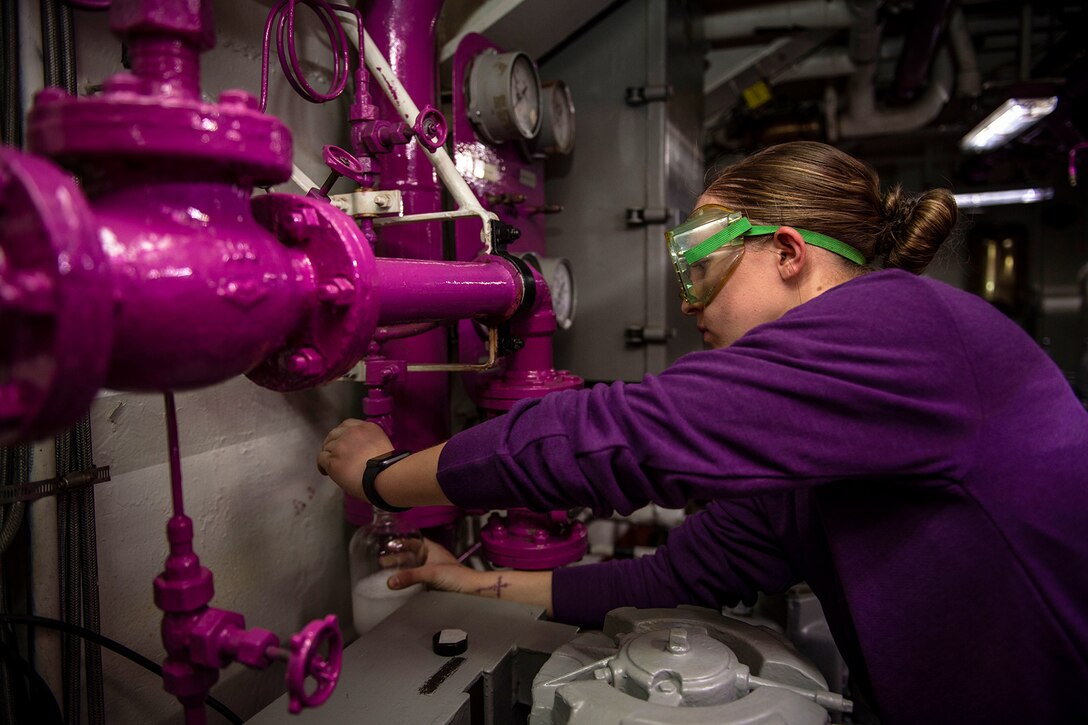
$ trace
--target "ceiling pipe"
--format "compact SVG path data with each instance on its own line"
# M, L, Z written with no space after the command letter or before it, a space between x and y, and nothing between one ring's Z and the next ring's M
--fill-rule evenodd
M933 62L946 19L952 6L952 0L926 0L915 3L911 16L913 21L907 35L903 51L898 61L892 95L897 102L905 102L915 99L926 84L927 75Z
M981 75L971 37L967 29L965 18L962 10L957 8L953 13L949 24L948 36L957 67L956 90L959 95L974 98L981 94Z
M704 29L706 40L711 42L747 38L751 39L760 32L826 28L847 28L853 23L854 19L846 0L797 0L770 5L765 5L706 16L704 20Z
M857 69L849 81L849 106L840 116L838 124L838 136L842 138L885 135L915 130L925 125L935 118L949 99L953 81L953 68L947 50L942 50L936 57L928 88L918 100L907 106L891 109L877 109L875 102L875 80L881 32L877 19L877 13L881 3L877 1L856 4L857 21L851 36L851 50Z

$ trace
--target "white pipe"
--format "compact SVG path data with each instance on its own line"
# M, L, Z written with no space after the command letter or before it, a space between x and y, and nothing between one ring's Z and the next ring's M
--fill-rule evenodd
M305 193L314 188L319 186L303 171L296 165L292 163L292 172L290 180L302 189L303 193Z
M391 71L388 62L377 48L370 36L364 29L364 54L365 64L382 89L388 99L409 126L414 126L419 114L419 109L399 80ZM459 206L497 218L483 208L468 185L460 175L444 147L440 147L433 152L421 146L434 166L439 176ZM341 16L341 23L347 31L345 34L358 51L358 29L354 15Z
M930 81L925 93L915 102L906 107L890 109L876 109L873 94L872 77L875 73L875 65L862 70L855 77L868 78L867 89L859 94L851 93L851 106L840 118L840 133L842 138L885 135L915 130L927 124L935 118L950 98L953 79L953 69L947 50L941 50L935 59Z
M704 20L704 34L709 41L744 38L752 36L761 29L806 28L843 28L852 25L853 16L845 0L796 0L772 5L765 5L706 16Z
M962 10L958 9L953 13L949 26L949 39L958 70L956 81L956 89L958 94L962 96L977 97L981 92L981 76L972 41L967 29L965 20Z
M953 80L952 64L947 50L941 50L934 60L930 81L925 93L916 101L908 106L890 109L877 109L875 102L875 78L879 53L881 29L877 22L877 13L880 2L866 2L857 10L857 22L851 34L851 52L858 69L850 79L849 107L840 117L838 125L841 138L885 135L915 130L927 124L937 116L949 99Z
M496 215L484 209L471 189L460 175L444 147L440 146L433 152L421 145L422 149L435 168L438 175L460 209L469 211L480 217L482 223L481 238L484 253L491 253L493 248L491 236L491 221L499 219ZM392 105L409 126L414 126L419 114L419 109L397 77L392 73L388 62L377 48L370 36L364 29L364 62ZM345 35L358 51L358 20L352 15L341 15L341 24L347 31ZM416 221L414 217L403 217L404 221Z

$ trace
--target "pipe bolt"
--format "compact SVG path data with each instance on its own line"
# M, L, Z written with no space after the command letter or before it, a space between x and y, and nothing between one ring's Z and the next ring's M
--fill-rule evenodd
M381 193L374 196L374 204L379 208L387 208L391 205L392 201L388 194Z
M612 681L612 673L610 669L606 667L601 667L593 671L594 680L611 683Z
M218 103L227 106L238 106L253 110L259 110L259 100L253 95L242 89L228 89L221 92L218 98Z
M10 382L0 385L0 423L18 423L26 412L23 404L20 386L17 382Z
M304 347L286 356L281 363L284 370L290 374L305 377L314 377L322 371L325 362L319 351L311 347Z
M665 680L656 685L655 689L662 694L669 695L675 694L677 690L676 684L670 680Z
M317 295L321 301L337 306L345 306L349 304L354 296L355 288L353 283L349 280L343 277L336 277L331 280L319 285Z
M134 94L142 92L143 88L143 83L140 78L131 73L121 72L108 77L103 84L103 93L108 94L115 94L130 93Z
M46 87L37 93L34 97L34 104L39 106L52 104L70 98L69 94L64 89L57 87Z

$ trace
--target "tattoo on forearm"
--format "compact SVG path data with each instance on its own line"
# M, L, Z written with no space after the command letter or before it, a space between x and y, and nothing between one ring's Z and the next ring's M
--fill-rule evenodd
M501 575L499 575L495 583L489 586L477 588L474 592L478 595L482 595L486 593L494 592L495 598L501 599L501 590L510 587L509 583L504 583Z

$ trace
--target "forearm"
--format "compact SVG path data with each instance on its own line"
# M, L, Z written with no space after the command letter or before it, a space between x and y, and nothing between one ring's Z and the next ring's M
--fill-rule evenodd
M470 580L462 590L463 593L544 607L549 617L552 615L552 571L528 571L506 570L496 571L474 572Z
M445 444L442 443L414 454L392 465L375 479L375 487L380 495L390 504L397 506L453 505L443 492L437 481L437 472L439 456Z

